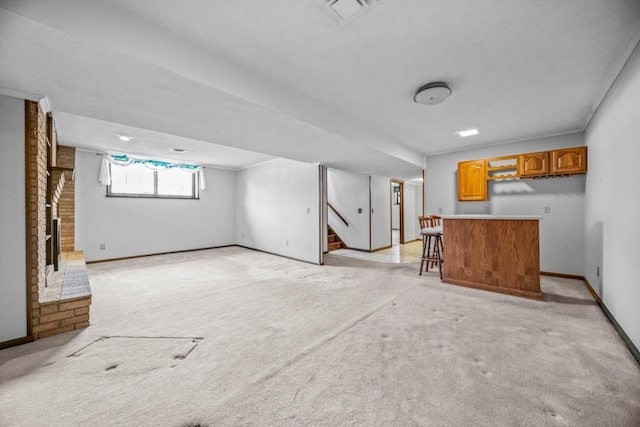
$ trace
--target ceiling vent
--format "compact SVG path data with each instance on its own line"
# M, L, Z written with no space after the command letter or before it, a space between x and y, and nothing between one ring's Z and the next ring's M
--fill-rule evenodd
M326 8L330 13L339 23L343 24L349 21L356 16L360 14L378 2L378 0L315 0L320 4Z

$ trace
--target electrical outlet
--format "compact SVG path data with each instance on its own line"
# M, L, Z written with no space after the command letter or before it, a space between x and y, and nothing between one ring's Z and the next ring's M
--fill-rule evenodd
M551 207L549 206L544 206L544 213L550 213L551 211Z
M374 209L372 207L371 211L372 215L374 213Z
M358 208L358 213L361 214L362 212L362 208Z
M306 211L308 215L310 212L310 208L306 208L308 209Z
M100 246L100 250L105 250L106 248L106 244L104 243L100 243L99 248Z
M438 213L441 213L439 214L443 213L443 208L439 207L441 208L438 208Z
M243 232L242 234L242 238L245 238L245 234Z
M601 267L597 266L597 277L600 277L600 268Z
M286 242L286 246L289 246L289 242L288 239Z

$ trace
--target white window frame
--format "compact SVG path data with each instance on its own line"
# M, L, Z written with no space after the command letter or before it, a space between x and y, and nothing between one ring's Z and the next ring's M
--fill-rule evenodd
M142 198L163 199L176 199L199 200L199 175L200 171L192 172L192 191L191 195L158 195L158 173L162 173L164 170L160 170L152 170L154 175L153 194L122 193L112 192L111 185L106 185L106 196L109 197ZM114 168L110 162L109 166L111 175L116 170L120 168L118 167Z

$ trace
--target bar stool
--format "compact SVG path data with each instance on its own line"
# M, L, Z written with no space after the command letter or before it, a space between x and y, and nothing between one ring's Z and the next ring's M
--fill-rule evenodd
M421 229L421 235L423 239L423 245L420 268L419 274L422 275L423 267L426 264L425 272L426 271L437 263L438 264L440 277L442 279L443 250L442 227L439 225L440 221L440 217L434 216L429 217L418 217Z

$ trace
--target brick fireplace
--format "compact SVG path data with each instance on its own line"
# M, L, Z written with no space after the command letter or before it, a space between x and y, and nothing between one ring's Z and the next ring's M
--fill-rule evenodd
M82 252L75 252L75 188L73 176L75 165L75 147L58 146L52 115L44 112L38 103L26 100L25 111L26 136L25 147L27 159L27 222L30 230L27 249L28 291L31 316L27 323L28 335L37 339L89 326L89 315L91 294Z

